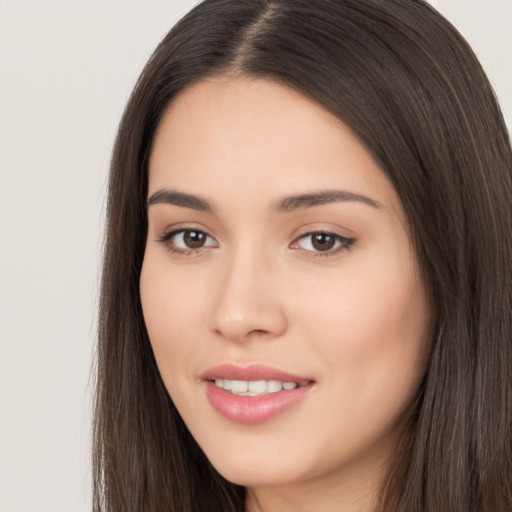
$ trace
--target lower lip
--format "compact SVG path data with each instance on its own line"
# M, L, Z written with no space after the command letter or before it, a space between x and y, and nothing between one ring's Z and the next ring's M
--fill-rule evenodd
M312 389L313 383L301 386L291 390L284 390L277 392L259 396L241 396L235 395L217 386L214 382L206 381L206 391L207 397L211 404L222 416L231 421L248 424L254 424L263 422L271 419L282 413L303 399L308 392Z

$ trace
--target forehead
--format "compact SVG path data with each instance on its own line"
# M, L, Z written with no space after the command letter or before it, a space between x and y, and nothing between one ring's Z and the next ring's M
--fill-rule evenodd
M161 188L193 189L196 194L220 196L228 191L247 197L257 192L260 198L268 196L269 201L284 195L306 193L312 189L341 188L352 192L375 196L375 200L384 204L399 203L393 188L373 159L347 126L317 103L292 89L272 81L259 79L231 79L219 77L199 82L181 92L166 111L158 128L150 160L149 194Z

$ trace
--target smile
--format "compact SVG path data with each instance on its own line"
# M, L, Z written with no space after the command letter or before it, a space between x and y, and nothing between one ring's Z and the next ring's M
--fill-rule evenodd
M251 381L222 379L215 379L215 385L237 396L261 396L282 391L282 390L289 391L294 389L302 385L307 385L309 381L304 381L299 383L288 381L284 382L277 380L255 380Z
M267 421L298 405L316 385L316 382L309 378L301 377L276 369L259 365L240 367L232 365L223 365L211 369L202 375L206 396L214 410L226 419L232 422L248 424L254 424Z

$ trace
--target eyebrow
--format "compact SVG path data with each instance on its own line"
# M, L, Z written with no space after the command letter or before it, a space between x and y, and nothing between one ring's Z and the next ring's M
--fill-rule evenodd
M377 209L381 208L380 203L366 196L343 190L329 190L286 197L276 203L274 209L279 213L287 213L295 211L319 206L331 203L348 202L357 201ZM149 197L147 204L149 206L157 204L168 204L192 209L208 213L213 213L215 209L211 203L205 199L194 195L176 191L163 189L156 192Z
M212 213L214 210L213 206L206 200L197 196L181 192L169 190L159 190L150 196L148 200L148 206L163 203L192 209L208 213Z
M277 204L276 209L279 213L286 213L298 210L305 209L331 203L348 202L354 201L362 203L377 209L381 208L380 203L366 196L343 190L329 190L299 195L285 198Z

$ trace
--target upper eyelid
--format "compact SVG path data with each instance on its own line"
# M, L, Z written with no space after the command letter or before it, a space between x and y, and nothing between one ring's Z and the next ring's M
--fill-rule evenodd
M157 237L155 241L165 246L167 250L173 253L185 256L199 255L204 249L209 249L218 247L218 241L212 236L202 230L191 228L178 228L174 229L170 229ZM214 245L204 245L196 248L188 247L182 247L176 244L173 238L181 233L184 233L188 231L193 231L200 232L206 235L206 237L214 241Z
M349 239L350 237L345 236L334 231L326 229L314 229L306 232L297 236L296 235L296 239L316 234L323 234L328 235L339 238Z
M356 239L352 236L348 236L335 232L337 231L326 229L313 229L300 234L295 236L292 243L293 243L302 238L313 235L318 234L323 234L335 237L335 238L343 240L349 240L353 241Z
M178 224L167 225L161 229L155 228L155 231L162 233L162 236L166 236L171 234L175 234L184 231L197 231L209 236L215 238L210 232L208 229L201 225L194 225L194 223L176 223Z
M215 237L208 233L206 230L192 227L178 227L176 228L172 228L164 231L163 235L160 238L170 239L180 233L193 231L202 233L208 237L214 240L218 243Z
M345 238L353 238L355 235L355 231L337 222L323 221L318 221L314 222L308 222L293 230L291 235L294 239L304 235L315 233L324 233Z
M329 231L318 230L316 231L310 231L301 235L297 236L292 243L292 244L297 242L299 240L313 235L320 234L331 236L336 239L340 241L354 242L355 238L342 235Z

